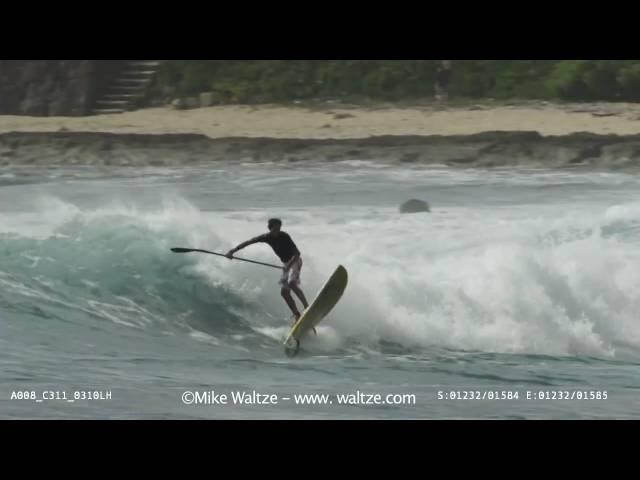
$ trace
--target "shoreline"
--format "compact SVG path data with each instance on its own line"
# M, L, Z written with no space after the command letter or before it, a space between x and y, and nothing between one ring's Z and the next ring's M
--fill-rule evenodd
M463 105L416 104L402 107L388 104L368 105L226 106L177 111L167 108L154 108L112 115L61 118L0 116L0 166L21 165L143 165L176 166L224 161L259 162L328 162L350 160L386 161L393 163L436 164L471 167L520 166L544 166L559 167L584 166L618 168L640 166L640 104L551 104L547 102L509 103L476 102Z
M538 167L571 168L578 167L632 169L640 166L640 134L624 136L583 133L545 137L536 132L488 132L470 135L452 136L383 136L358 139L292 139L231 137L214 139L195 134L120 134L97 132L50 132L28 133L15 132L0 134L0 166L28 165L37 166L69 165L108 166L150 166L173 167L222 163L328 163L356 161L411 165L437 165L470 168L513 167Z

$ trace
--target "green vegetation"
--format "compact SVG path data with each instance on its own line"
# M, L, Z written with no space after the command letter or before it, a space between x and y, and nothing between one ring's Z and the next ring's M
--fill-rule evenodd
M214 92L218 103L258 103L317 98L350 98L357 97L385 100L397 100L429 97L433 95L434 77L438 61L378 60L260 60L212 60L208 61L170 61L165 63L157 78L153 96L170 97L192 96L204 92ZM449 93L453 97L508 99L506 98L552 99L576 101L640 101L640 60L466 60L454 61Z

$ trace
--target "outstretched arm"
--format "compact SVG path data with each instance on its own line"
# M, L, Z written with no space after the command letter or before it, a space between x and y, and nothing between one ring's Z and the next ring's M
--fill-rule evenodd
M260 242L259 237L254 238L241 243L237 246L226 253L226 257L231 259L236 252L241 250L248 246L259 242L259 240Z

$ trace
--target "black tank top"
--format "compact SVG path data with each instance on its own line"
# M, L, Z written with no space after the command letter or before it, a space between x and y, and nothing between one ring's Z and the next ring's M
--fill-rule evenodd
M291 238L286 232L280 231L278 235L275 236L269 233L261 235L255 239L257 243L266 243L271 246L276 255L280 258L283 263L287 262L295 255L300 253L297 247Z

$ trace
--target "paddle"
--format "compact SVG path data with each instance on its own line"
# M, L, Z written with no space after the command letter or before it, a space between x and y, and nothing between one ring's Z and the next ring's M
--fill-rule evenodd
M226 257L226 255L206 250L175 247L170 250L175 253L184 253L197 252L210 254L220 256ZM233 259L247 262L276 268L283 271L283 267L261 262L245 259L237 257L233 257ZM313 326L312 328L317 337L317 334L316 330Z
M206 250L199 249L181 248L175 247L177 248L171 248L171 251L175 253L182 253L199 252L204 253L226 257L226 255ZM283 271L283 267L271 264L261 262L242 258L236 257L234 255L233 259L247 262L271 267L276 268Z

